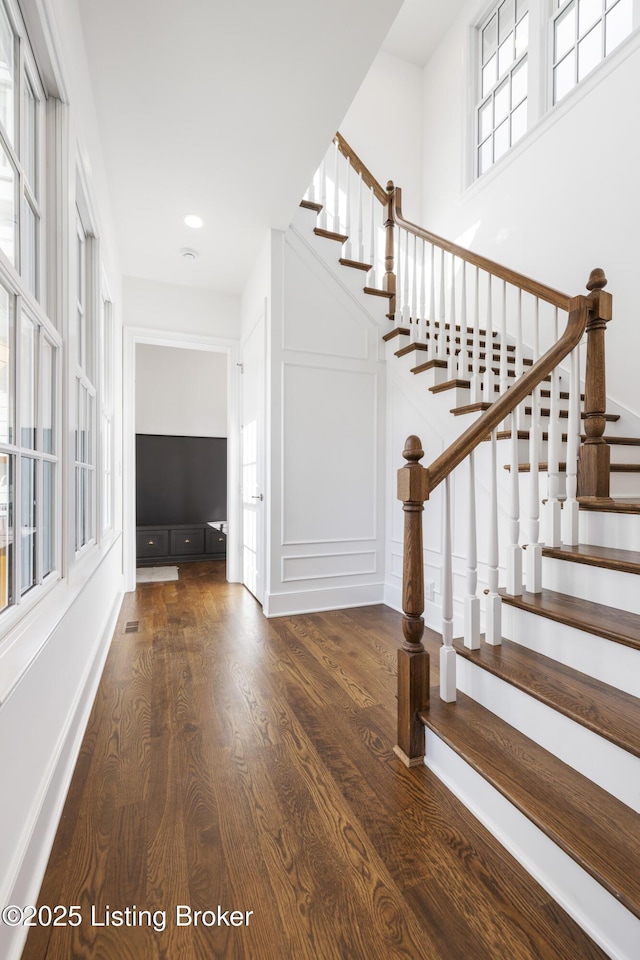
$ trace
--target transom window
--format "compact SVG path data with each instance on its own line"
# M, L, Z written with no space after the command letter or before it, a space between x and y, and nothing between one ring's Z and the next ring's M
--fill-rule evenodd
M477 174L481 175L517 141L527 129L528 88L529 0L501 0L478 30L480 50L480 101L476 109L477 137Z
M597 65L631 33L633 22L633 0L554 0L553 35L553 104L561 99L593 70Z

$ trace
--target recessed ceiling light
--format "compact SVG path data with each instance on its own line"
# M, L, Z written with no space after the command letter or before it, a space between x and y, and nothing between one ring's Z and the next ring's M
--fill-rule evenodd
M202 218L197 215L187 215L184 219L185 224L190 227L194 229L198 229L203 226L203 222Z
M185 260L193 261L193 260L197 259L198 255L197 251L191 248L181 248L180 252L182 256Z

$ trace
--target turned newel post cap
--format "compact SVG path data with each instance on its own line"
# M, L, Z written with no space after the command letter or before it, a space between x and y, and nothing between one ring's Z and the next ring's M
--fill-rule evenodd
M405 442L405 446L403 452L404 459L410 462L419 462L424 456L424 450L423 450L420 438L415 435L410 435Z
M429 472L419 462L425 454L419 437L412 435L407 438L403 455L408 464L398 470L398 499L406 503L422 503L429 498Z
M388 180L386 186L387 193L393 193L395 189L395 186L393 181L392 180Z
M608 283L604 270L601 268L594 268L591 272L586 287L588 291L598 290L602 290Z

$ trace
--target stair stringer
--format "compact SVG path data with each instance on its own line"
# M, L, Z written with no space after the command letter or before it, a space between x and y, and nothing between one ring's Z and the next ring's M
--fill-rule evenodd
M425 764L461 801L535 879L613 960L637 960L637 946L640 941L640 921L618 901L483 777L437 736L427 728Z

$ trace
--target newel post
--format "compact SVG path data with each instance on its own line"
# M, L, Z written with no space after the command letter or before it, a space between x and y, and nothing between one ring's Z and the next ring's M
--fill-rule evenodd
M418 715L429 706L429 657L422 643L424 628L424 586L422 520L425 500L429 497L429 473L419 462L424 455L420 439L411 435L406 442L403 456L408 463L398 470L398 499L403 500L404 522L403 592L402 604L404 613L402 623L404 642L398 653L398 716L396 753L407 766L419 765L424 759L424 727Z
M385 271L383 289L391 295L389 301L389 315L394 316L396 308L396 276L394 270L394 230L395 226L394 215L394 207L395 187L393 181L388 181L386 189L387 191L387 216L384 224L385 228Z
M604 291L607 281L604 271L598 268L591 272L587 286L590 293L590 313L586 328L587 341L586 371L585 376L584 427L586 438L580 448L578 468L578 496L608 498L610 494L610 449L604 438L606 403L605 338L606 324L612 317L612 295Z

